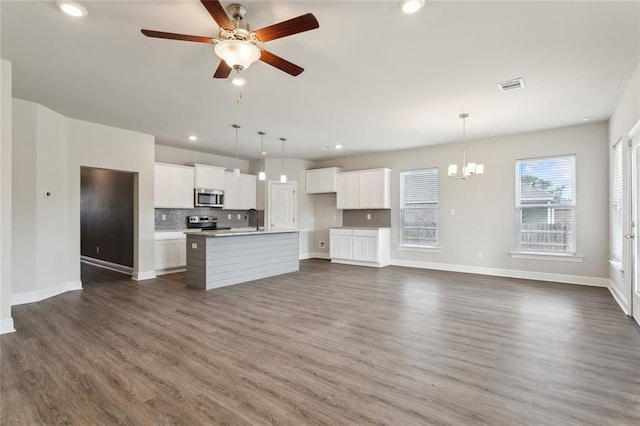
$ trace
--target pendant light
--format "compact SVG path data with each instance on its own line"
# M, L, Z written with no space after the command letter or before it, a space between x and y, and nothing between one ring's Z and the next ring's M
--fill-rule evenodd
M237 124L233 124L232 126L235 130L235 148L236 160L238 160L238 131L241 127L241 126ZM233 172L236 177L240 177L240 169L237 167L233 168Z
M280 177L280 182L282 183L286 183L287 181L287 177L285 171L285 160L284 156L285 150L285 143L286 139L284 138L279 138L282 142L282 157L283 155L282 162L282 171Z
M257 132L261 137L261 151L260 153L262 157L261 166L261 170L258 175L258 180L261 181L265 181L266 179L265 166L265 157L267 153L264 149L264 136L266 133L262 131Z
M458 164L450 164L448 167L448 176L452 179L466 179L472 177L478 177L484 174L484 165L471 162L467 163L466 160L466 119L470 115L467 113L461 113L459 116L463 121L462 141L463 149L463 155L461 168L462 174L458 175Z

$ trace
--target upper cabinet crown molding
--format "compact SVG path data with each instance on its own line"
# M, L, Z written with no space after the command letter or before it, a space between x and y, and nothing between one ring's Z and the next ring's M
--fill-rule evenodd
M337 209L387 209L391 208L390 195L390 179L391 169L383 168L337 173Z
M335 167L329 167L331 168L311 169L306 171L306 192L310 194L319 193L335 193L337 190L337 173L341 172L343 168Z

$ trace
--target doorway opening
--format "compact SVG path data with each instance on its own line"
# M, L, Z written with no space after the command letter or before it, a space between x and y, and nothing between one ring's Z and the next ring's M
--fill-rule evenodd
M134 264L134 207L135 173L88 167L81 167L80 215L81 241L80 253L82 262L132 275Z

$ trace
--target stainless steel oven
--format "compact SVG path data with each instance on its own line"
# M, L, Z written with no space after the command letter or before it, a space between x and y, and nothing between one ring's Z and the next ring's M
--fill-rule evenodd
M196 188L194 191L194 205L197 207L207 207L222 208L224 205L224 191L211 189Z

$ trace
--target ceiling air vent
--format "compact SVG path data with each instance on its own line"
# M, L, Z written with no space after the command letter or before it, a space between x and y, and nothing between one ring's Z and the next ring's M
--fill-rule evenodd
M510 80L497 83L497 84L502 92L503 92L524 88L525 86L523 78L519 78L515 79Z

